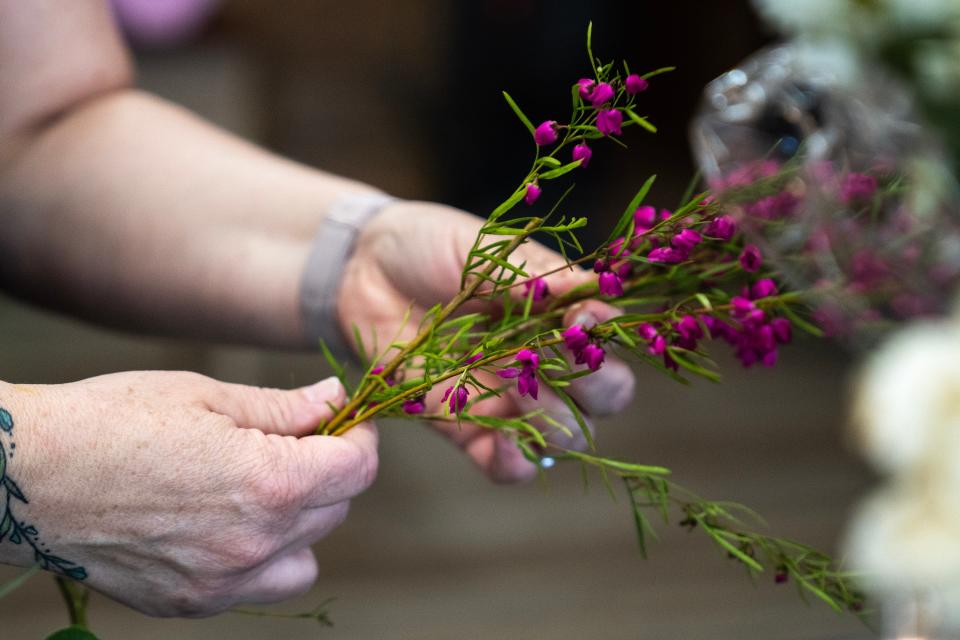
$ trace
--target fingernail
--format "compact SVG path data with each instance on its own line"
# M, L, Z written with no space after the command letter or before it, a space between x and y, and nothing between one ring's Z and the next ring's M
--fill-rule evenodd
M573 324L581 325L588 330L599 323L598 319L592 314L586 311L582 311L575 315Z
M310 386L303 388L303 395L312 403L325 405L329 402L334 402L340 399L343 393L343 388L339 380L335 377L330 377Z

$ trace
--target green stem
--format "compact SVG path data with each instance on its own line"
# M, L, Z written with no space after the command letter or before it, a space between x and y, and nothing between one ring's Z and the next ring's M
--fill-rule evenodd
M478 277L468 284L442 309L434 317L431 322L392 359L385 366L379 377L388 378L403 364L407 357L423 344L433 333L434 329L441 324L464 303L471 299L486 277L490 277L499 266L492 260L483 272L483 277ZM317 434L341 435L362 420L349 420L348 416L352 413L356 414L373 392L378 388L379 384L374 381L367 384L327 423L317 428ZM542 223L542 219L534 217L524 228L523 233L517 236L499 252L498 257L502 259L508 258L516 248L520 246Z
M56 576L55 579L60 592L66 604L71 625L85 629L88 629L86 611L90 592L87 588L83 587L71 579L61 576Z

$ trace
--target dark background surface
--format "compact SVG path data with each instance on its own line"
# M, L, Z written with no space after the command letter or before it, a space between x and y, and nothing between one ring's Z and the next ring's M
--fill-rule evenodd
M769 40L744 2L594 2L405 0L401 1L236 0L225 4L199 37L171 49L139 51L140 84L278 152L326 170L366 180L402 197L439 200L483 213L507 194L527 165L531 144L499 95L508 89L534 121L564 118L569 85L587 70L583 44L586 22L595 21L595 49L602 58L625 57L636 71L676 64L678 72L658 78L643 98L645 111L660 128L658 136L630 132L630 150L599 149L570 202L571 214L590 215L599 234L650 172L661 175L653 197L665 207L674 204L693 173L685 132L703 84ZM871 637L859 623L817 604L803 605L792 586L775 587L769 575L753 584L705 540L670 525L646 562L639 558L627 505L610 501L599 484L584 492L577 469L554 469L545 483L516 488L491 486L455 451L420 427L383 424L382 471L375 487L355 503L349 522L317 547L322 577L310 595L279 609L294 612L332 595L335 630L320 630L310 623L223 616L203 621L150 620L95 596L91 620L105 638L535 638L830 639ZM672 466L677 480L712 498L742 500L768 517L771 530L834 550L848 510L869 484L866 471L843 445L844 406L851 359L831 344L807 342L788 348L775 371L743 371L730 358L721 358L728 380L721 386L699 383L688 389L643 370L632 409L600 426L601 448L626 459ZM230 381L279 386L301 385L327 374L318 356L210 346L109 333L2 300L0 306L0 380L55 383L126 369L191 369ZM66 620L51 581L41 577L0 604L3 639L33 639ZM15 574L0 568L0 580Z

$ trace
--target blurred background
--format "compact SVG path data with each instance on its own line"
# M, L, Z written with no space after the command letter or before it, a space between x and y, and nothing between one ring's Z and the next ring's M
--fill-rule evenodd
M599 236L651 172L660 175L652 197L663 207L674 206L694 173L686 131L704 84L771 40L745 1L620 2L616 0L428 0L331 2L324 0L225 0L176 14L183 1L142 1L120 13L135 48L141 87L186 106L230 131L312 166L372 183L402 198L438 200L483 214L512 190L529 163L529 138L499 96L507 89L534 121L565 118L571 84L588 70L583 41L588 20L594 21L594 49L602 59L625 58L637 72L675 64L677 72L658 77L642 98L643 111L661 130L656 136L630 130L628 151L607 148L596 155L569 202L570 214L589 215ZM492 487L453 450L420 426L382 424L382 468L376 486L355 502L349 521L317 547L322 576L310 595L275 609L297 612L331 596L335 629L320 629L314 623L227 615L200 621L148 619L95 595L90 624L106 638L529 638L840 639L873 637L860 623L816 603L806 606L791 585L775 586L771 575L753 582L699 535L668 526L646 561L637 552L628 505L611 501L601 485L583 489L577 468L554 468L544 482L522 487ZM807 341L786 349L776 371L744 371L731 359L720 357L727 379L721 387L701 382L686 388L641 370L638 398L629 412L599 425L602 449L624 458L674 467L676 479L712 498L741 500L767 516L772 531L835 550L848 510L870 482L863 465L843 447L844 404L851 361L832 344ZM319 357L128 336L105 331L0 298L0 380L54 384L129 369L188 369L233 382L288 387L329 375ZM51 580L41 577L0 603L4 639L37 638L67 620ZM0 567L0 582L17 573Z

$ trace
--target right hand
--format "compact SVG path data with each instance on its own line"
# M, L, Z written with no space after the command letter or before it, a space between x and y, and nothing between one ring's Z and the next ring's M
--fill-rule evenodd
M50 553L84 566L88 575L84 583L146 614L166 616L205 616L244 602L264 603L285 599L307 591L317 577L317 566L309 546L344 521L350 499L371 485L377 469L377 433L371 424L363 424L340 437L310 435L319 422L330 417L328 403L343 404L343 389L334 378L291 392L223 383L196 374L177 372L131 372L103 376L70 384L50 386L0 384L0 407L9 411L15 425L9 434L0 433L7 456L6 474L18 484L29 503L10 500L17 520L39 529L39 541ZM16 546L6 539L0 543L0 561L29 567L35 561L27 540Z

